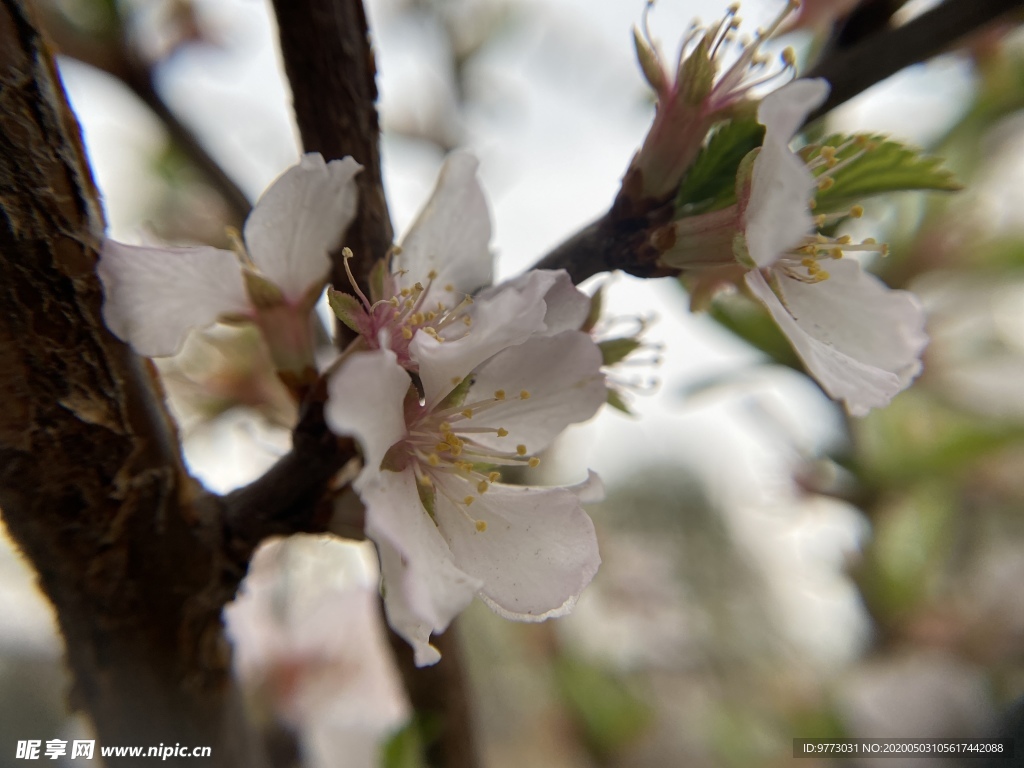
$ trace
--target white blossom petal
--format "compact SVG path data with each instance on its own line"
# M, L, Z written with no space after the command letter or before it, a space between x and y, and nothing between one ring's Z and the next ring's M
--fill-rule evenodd
M459 567L482 582L480 595L494 611L509 619L535 621L566 614L571 611L581 591L590 583L601 562L593 523L581 506L579 496L570 488L531 488L494 484L469 507L458 507L439 492L437 508L438 523ZM455 475L443 481L453 486L449 492L453 496L461 492L459 484L469 485ZM467 514L486 524L486 530L479 531Z
M265 191L245 222L244 237L249 255L263 274L278 286L290 301L297 302L318 282L325 279L331 268L329 253L337 248L356 211L358 193L354 177L362 168L350 157L326 163L320 153L306 153L298 164L288 169Z
M746 246L751 257L758 267L767 267L784 252L797 244L813 227L813 219L808 204L815 186L815 180L802 159L789 149L789 143L810 112L824 102L830 87L825 79L801 79L790 83L765 97L758 108L758 120L767 127L763 145L753 164L750 196L744 212Z
M104 287L103 318L109 329L141 355L155 357L172 355L179 351L189 330L210 325L222 314L250 314L252 310L245 288L238 259L230 252L210 247L138 247L105 240L96 270Z
M497 390L503 390L506 399L490 407L472 420L483 425L506 428L509 433L504 437L486 433L474 436L479 443L498 450L512 450L523 443L531 454L542 450L570 424L586 421L605 403L607 396L606 384L601 370L602 356L599 348L588 335L578 331L566 331L556 336L535 336L517 346L502 350L477 370L466 401L474 402L492 397ZM528 399L520 399L523 391L528 392Z
M411 471L364 471L355 485L367 509L366 532L378 546L385 588L385 605L390 625L413 646L418 666L435 663L440 655L429 643L430 633L444 631L452 619L470 603L482 583L455 566L451 551L422 505L416 485L415 474Z
M505 290L517 290L522 293L530 293L539 292L543 294L546 306L544 321L546 326L545 334L552 335L568 330L579 330L589 315L591 303L591 297L576 288L567 272L563 270L543 270L535 269L498 285L481 291L477 296L478 301L486 300Z
M470 314L472 321L471 327L460 326L461 337L440 341L421 331L414 336L409 347L410 357L418 365L427 407L432 407L477 366L503 349L521 343L531 336L544 330L545 301L537 285L533 291L506 290L488 300L475 303Z
M401 248L393 263L398 288L410 288L418 281L426 285L428 272L435 270L437 275L428 297L430 303L437 301L439 291L449 284L459 293L470 294L492 282L493 259L489 249L491 226L487 202L476 175L479 161L472 155L462 150L447 155L433 193L401 242Z
M781 300L758 271L750 271L746 277L747 286L764 304L814 377L832 398L844 401L849 412L855 416L863 416L872 408L887 405L895 394L905 388L920 370L920 354L927 342L923 312L915 297L908 292L891 290L878 278L863 271L855 261L843 259L829 264L830 279L811 284L791 278L777 270L773 275Z
M366 466L376 471L389 448L406 435L406 425L403 404L411 383L409 375L397 362L396 355L389 350L375 350L353 354L330 378L328 384L328 399L325 409L325 418L329 427L338 435L354 436L360 441Z

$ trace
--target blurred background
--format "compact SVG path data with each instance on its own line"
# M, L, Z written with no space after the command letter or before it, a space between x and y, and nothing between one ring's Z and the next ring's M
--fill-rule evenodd
M829 118L829 130L883 132L943 156L966 188L957 194L907 194L870 200L854 234L891 242L891 256L869 265L891 285L915 290L928 310L930 342L921 379L883 411L852 421L794 366L794 357L741 297L724 297L709 314L692 315L678 281L598 277L612 328L646 327L644 351L624 373L632 416L611 410L567 433L545 462L546 482L578 481L590 467L604 478L608 499L592 508L605 562L572 616L538 625L510 624L475 603L455 625L464 642L480 749L486 767L776 766L791 762L793 737L974 737L988 734L1024 687L1024 38L1009 26L974 36L963 48L903 72L838 109ZM397 233L404 229L428 195L445 152L459 146L476 151L492 209L499 276L513 276L606 209L651 120L653 105L634 60L630 29L643 14L644 0L372 0L368 7L379 72L385 185ZM226 245L225 226L238 226L249 203L300 154L269 4L256 0L36 0L59 51L61 73L81 127L114 238ZM286 449L295 407L276 380L256 335L216 327L194 337L178 358L159 362L191 466L211 489L223 492L256 478ZM371 675L341 675L310 704L281 680L280 660L291 646L282 627L306 610L330 611L309 597L313 590L375 590L372 548L322 541L315 569L301 555L277 555L267 567L289 587L275 594L303 605L275 614L277 627L233 620L236 643L265 649L244 654L254 710L297 731L309 766L342 766L353 728L313 722L324 703L387 689L383 732L395 729L406 717L378 631L351 643L356 661L314 654L317 664L358 664L359 654L384 653L385 664ZM68 684L51 612L19 556L5 543L0 555L0 741L89 737L86 720L66 715ZM713 22L725 3L660 0L649 20L667 51L674 51L696 15ZM780 44L809 57L840 3L811 0ZM748 31L778 14L780 3L756 0L741 9ZM415 765L400 735L389 740L388 765ZM5 745L0 765L21 764ZM366 608L366 622L380 622L375 603Z

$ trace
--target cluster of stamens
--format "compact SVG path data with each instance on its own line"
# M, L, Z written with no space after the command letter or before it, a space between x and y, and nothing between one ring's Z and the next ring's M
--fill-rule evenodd
M401 352L419 329L439 342L454 340L452 334L443 332L453 326L461 325L468 329L472 324L472 318L465 310L474 303L472 297L466 295L459 301L450 306L441 300L428 305L427 298L438 276L436 270L431 270L427 275L427 285L417 281L413 286L400 289L396 295L372 303L361 291L350 270L349 261L354 254L346 247L343 251L345 268L352 285L373 327L367 334L373 344L381 330L390 331L391 345L393 350ZM452 294L457 289L448 283L444 288L445 293Z
M770 71L771 59L760 50L763 43L775 35L784 22L799 6L799 0L789 0L783 10L766 28L758 29L752 37L739 35L742 19L738 14L741 6L737 2L729 6L723 18L714 26L704 26L697 22L692 25L680 48L675 69L677 73L681 72L685 61L702 44L706 47L708 59L716 64L724 59L735 46L739 45L739 51L734 61L717 80L712 91L712 108L741 100L752 90L784 75L795 76L796 55L791 47L785 48L780 55L782 66L781 70ZM649 24L649 13L656 0L648 0L643 15L643 37L652 50L657 49Z
M529 400L530 391L522 390L515 397L502 390L496 390L491 397L460 405L428 412L423 418L411 426L406 442L411 457L415 459L413 466L418 482L421 486L441 493L473 523L477 531L484 532L487 527L485 521L474 519L467 511L477 497L485 493L491 485L501 479L500 466L524 466L532 468L539 466L541 459L530 455L526 445L519 444L507 450L497 450L478 441L477 435L490 434L502 438L509 436L509 431L503 427L476 426L470 422L477 416L508 400ZM449 476L458 477L476 491L476 495L468 494L458 498L443 480ZM453 385L458 386L462 380L454 380Z
M871 238L855 243L849 235L830 237L818 233L807 237L803 243L791 252L791 256L799 259L799 264L805 268L806 274L789 269L789 275L805 283L817 283L829 279L830 273L819 263L825 259L837 260L842 258L846 252L876 252L883 256L888 256L888 246ZM807 148L804 152L807 169L816 174L816 189L819 193L828 191L835 185L835 174L860 158L866 153L876 148L877 143L865 135L857 135L837 146L824 145ZM846 209L814 215L814 224L819 230L846 218L861 218L865 210L859 204ZM817 205L813 199L808 204L813 211Z

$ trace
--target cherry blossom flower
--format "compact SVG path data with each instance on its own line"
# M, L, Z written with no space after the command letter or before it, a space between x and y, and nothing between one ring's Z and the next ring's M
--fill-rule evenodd
M349 275L357 296L334 291L329 294L332 307L340 319L363 337L365 345L372 349L383 346L395 352L402 364L414 370L415 365L409 354L410 342L418 330L445 339L460 334L473 322L470 295L492 281L493 258L489 248L491 226L486 200L476 175L478 161L469 153L458 151L447 156L432 195L388 260L380 264L371 278L370 298L359 291L355 278Z
M141 355L157 357L178 353L189 331L220 321L251 321L260 328L278 370L300 377L314 367L311 311L326 283L331 266L329 253L337 247L356 211L357 190L354 178L361 168L351 157L326 163L319 153L308 153L265 191L244 224L244 246L236 253L207 246L189 247L132 246L105 239L97 269L106 294L102 313L109 329Z
M870 409L885 405L921 371L920 356L927 342L923 309L910 292L889 289L880 279L864 271L857 261L843 258L847 251L885 251L871 240L853 244L849 237L831 238L814 233L817 222L809 206L817 187L830 181L827 170L817 177L788 145L808 114L825 100L829 88L824 80L798 80L767 96L759 107L758 119L766 128L764 142L747 174L737 180L738 204L705 214L680 219L654 235L651 240L665 245L661 263L704 277L705 282L741 279L753 296L762 302L813 376L833 399L843 400L851 415L864 416ZM847 215L861 215L856 206Z
M586 334L571 330L545 336L546 296L538 287L546 281L533 278L522 289L509 288L477 303L479 321L461 338L445 341L420 331L408 347L422 388L418 391L393 350L381 349L353 354L330 379L326 418L335 433L356 436L362 445L365 467L354 485L367 508L366 532L377 544L382 566L387 613L392 627L412 644L418 665L435 663L440 655L429 643L430 633L443 631L476 594L503 617L534 622L569 612L600 563L593 526L580 502L599 498L597 476L574 488L517 487L501 483L501 467L537 467L539 452L570 424L589 419L606 400L599 349Z
M782 69L772 72L760 47L774 35L799 3L789 0L781 12L766 29L758 30L752 40L738 42L737 34L740 24L738 3L731 5L722 20L709 27L694 27L683 43L673 67L668 67L648 27L648 14L654 0L648 0L642 29L634 28L634 42L644 76L657 95L657 110L653 124L623 183L623 191L628 197L661 199L674 195L685 173L696 157L709 130L715 123L728 117L736 106L746 101L752 90L792 70L796 55L788 47L782 54ZM723 64L736 44L739 50L729 67Z
M340 754L349 768L377 768L381 741L410 718L410 709L384 633L376 592L361 573L365 568L358 548L329 536L298 535L264 543L254 554L238 597L224 609L227 628L234 644L234 663L244 686L269 701L278 718L296 730L308 766L326 768L337 765Z

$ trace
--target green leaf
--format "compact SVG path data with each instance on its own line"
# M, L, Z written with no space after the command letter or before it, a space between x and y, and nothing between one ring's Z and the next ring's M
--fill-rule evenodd
M687 173L678 191L675 204L677 212L683 212L687 215L725 207L734 203L736 199L735 186L738 167L745 156L763 143L764 127L753 117L743 117L719 124Z
M338 319L354 332L359 333L359 329L356 318L363 310L362 304L356 297L329 287L327 292L329 304Z
M849 136L837 134L825 138L821 143L805 148L801 154L809 161L819 157L823 146L838 149L835 156L839 164L830 174L834 184L816 195L816 213L825 213L843 210L869 196L889 192L919 190L955 191L961 188L951 172L943 167L943 160L881 136ZM819 176L827 171L824 164L814 172Z
M641 342L636 338L629 337L606 340L598 343L602 356L604 365L613 365L623 360L630 354L641 346Z
M612 407L628 415L633 415L627 404L620 394L616 390L609 388L607 391L607 403Z
M423 758L423 727L415 718L397 731L382 745L379 764L383 768L425 768L425 762Z
M740 295L723 295L715 298L708 311L709 315L722 326L757 349L765 353L775 362L792 368L799 371L805 371L804 367L785 336L763 308Z
M423 506L436 525L437 520L436 515L436 492L433 486L422 482L418 476L416 482L418 495Z
M571 712L580 725L584 736L596 755L608 756L635 740L652 721L652 712L642 700L628 689L624 681L599 666L578 659L564 657L557 659L554 669L561 693Z

